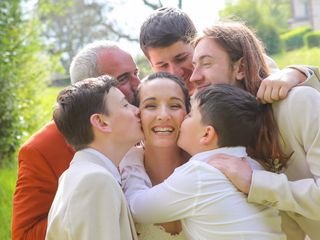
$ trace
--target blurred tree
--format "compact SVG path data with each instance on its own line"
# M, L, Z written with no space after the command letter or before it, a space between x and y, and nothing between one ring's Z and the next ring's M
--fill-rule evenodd
M140 55L135 58L135 61L138 66L139 70L139 75L140 79L141 79L150 74L153 72L151 68L151 66L149 62L145 56Z
M43 91L50 70L52 66L48 58L42 54L43 47L40 43L39 36L40 25L36 17L31 20L31 14L27 14L22 12L24 2L20 0L1 0L0 3L0 97L0 165L6 160L13 160L14 154L21 142L28 133L33 132L38 126L37 116L41 115L40 109L38 108L40 99L39 93Z
M275 24L280 33L287 31L289 27L288 23L288 19L291 18L291 0L259 0L259 5L261 6L261 10L264 17L265 19L266 17L266 22L270 21L269 24Z
M73 56L85 45L94 41L103 39L116 40L123 38L133 41L138 41L138 40L125 33L121 30L117 28L116 24L107 16L113 10L112 6L108 1L88 0L43 0L38 2L38 7L42 14L41 19L45 27L43 34L46 43L50 54L60 54L61 58L61 62L67 74Z
M145 5L153 9L154 10L156 9L164 6L161 0L154 1L142 0ZM182 0L178 0L177 5L178 8L182 9L182 2L183 2ZM156 2L158 3L153 3Z
M268 54L272 54L277 53L281 51L281 42L280 38L279 33L287 30L288 26L287 21L289 17L290 11L290 7L289 0L240 0L236 1L226 1L226 5L225 9L221 10L219 14L221 19L227 19L240 20L245 22L249 27L255 31L257 35L264 43Z

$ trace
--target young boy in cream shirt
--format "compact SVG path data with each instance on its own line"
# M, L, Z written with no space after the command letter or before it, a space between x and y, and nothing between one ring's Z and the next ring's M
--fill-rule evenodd
M68 168L59 179L58 189L49 212L46 239L102 240L107 239L129 240L137 238L133 222L120 184L121 178L117 168L121 160L128 150L143 138L140 121L138 108L128 103L125 97L116 87L116 81L107 76L96 78L86 79L70 86L60 92L54 111L53 118L58 128L71 146L77 151Z

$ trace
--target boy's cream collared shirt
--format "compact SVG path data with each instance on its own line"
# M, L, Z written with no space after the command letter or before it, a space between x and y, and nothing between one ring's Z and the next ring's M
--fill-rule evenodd
M46 239L50 240L57 239L62 240L66 239L70 240L103 240L107 239L118 240L124 240L137 239L134 224L123 193L118 181L117 173L117 169L113 163L103 155L92 149L84 149L76 153L68 169L60 176L58 189L49 213Z
M253 160L248 158L244 147L235 147L233 148L223 148L198 154L193 157L185 164L175 169L174 173L170 176L162 183L151 188L151 183L143 167L143 150L139 149L135 149L128 153L120 165L121 172L123 176L123 187L134 218L138 222L153 223L168 222L176 220L181 220L183 230L188 239L253 239L257 240L278 239L285 240L285 236L281 231L281 220L278 210L264 206L248 203L245 195L237 190L227 178L218 170L206 163L207 156L217 153L225 153L239 157L244 157L256 168L261 169L260 165Z

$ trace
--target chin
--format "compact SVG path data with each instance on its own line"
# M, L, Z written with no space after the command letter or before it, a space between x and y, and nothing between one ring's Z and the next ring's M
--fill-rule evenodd
M175 147L179 148L178 147L177 143L172 141L173 142L165 141L167 142L163 141L155 141L153 145L157 147Z

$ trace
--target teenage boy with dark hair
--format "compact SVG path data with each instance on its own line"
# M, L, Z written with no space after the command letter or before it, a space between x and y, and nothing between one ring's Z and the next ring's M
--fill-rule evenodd
M149 61L154 72L168 72L182 78L186 82L191 96L195 88L194 83L189 81L194 68L192 62L193 51L194 49L191 43L197 32L193 22L187 14L181 10L173 7L163 7L153 11L146 19L141 26L139 39L140 43L140 47ZM319 86L319 80L316 74L318 70L316 67L309 66L295 65L289 66L283 69L279 70L275 62L270 57L265 56L266 61L273 73L263 81L259 90L257 96L263 103L267 102L271 103L286 97L288 92L295 86L303 82L304 85Z
M70 86L61 91L57 98L57 103L54 110L53 118L57 126L69 144L77 151L72 160L69 167L60 177L58 189L49 213L46 239L93 239L97 240L102 239L137 239L133 222L120 185L121 179L117 167L122 158L128 150L143 138L140 122L138 108L128 103L125 97L116 87L116 81L106 75L102 77L86 79Z
M178 145L192 156L188 162L178 168L162 183L151 188L144 179L143 159L139 154L140 149L136 148L126 155L124 162L121 164L124 190L132 213L137 222L157 223L181 220L183 230L188 239L267 239L287 239L281 231L281 220L278 210L257 204L248 204L246 195L238 191L228 179L218 170L207 164L207 158L217 153L224 153L240 158L244 161L248 161L252 168L262 169L261 165L247 156L246 149L252 149L259 135L261 125L264 114L263 106L257 102L254 96L243 90L233 86L220 84L210 86L196 94L192 101L192 110L182 123L178 141Z
M182 78L185 82L189 90L190 94L193 92L194 86L189 80L192 73L193 67L192 63L193 49L191 42L196 35L197 31L190 17L184 12L179 9L164 7L156 10L145 20L140 29L140 38L139 36L140 47L150 63L152 68L155 72L168 72Z

